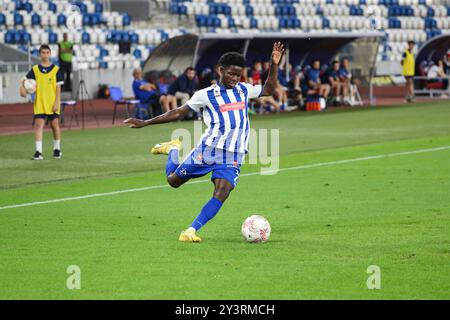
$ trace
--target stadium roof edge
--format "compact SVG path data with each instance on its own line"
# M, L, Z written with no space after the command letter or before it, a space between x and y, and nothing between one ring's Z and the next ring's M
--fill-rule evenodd
M213 66L222 53L229 51L240 51L246 56L250 51L253 56L257 55L270 56L271 45L261 48L261 41L285 41L291 53L290 57L299 63L308 62L316 52L320 55L321 60L330 60L347 44L359 39L371 39L377 42L386 35L382 32L374 30L365 32L257 32L235 33L205 33L197 34L189 33L171 38L157 46L150 54L145 63L143 69L144 73L154 70L169 70L176 74L182 73L187 66L193 66L199 70Z
M436 61L434 60L442 59L447 52L450 48L450 34L443 34L438 36L437 36L430 39L422 45L418 52L416 56L416 66L417 72L421 62L425 60L431 60Z
M203 33L197 36L199 39L204 40L227 39L239 39L243 40L248 39L253 39L276 38L285 39L287 38L292 39L299 38L297 39L316 38L354 38L377 37L384 37L384 33L379 31L357 32L322 32L291 32L287 33L283 32L260 32L238 33Z

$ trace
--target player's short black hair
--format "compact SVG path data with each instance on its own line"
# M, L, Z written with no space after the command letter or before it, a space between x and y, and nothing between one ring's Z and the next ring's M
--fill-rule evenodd
M189 71L195 71L195 67L194 69L191 65L189 68L188 66L185 70L185 73Z
M409 39L408 44L416 44L415 41L411 40L410 41Z
M39 53L43 50L47 50L51 51L51 47L50 49L49 45L45 44L42 44L39 49Z
M238 66L244 68L246 67L246 60L244 56L241 53L237 52L227 52L221 56L218 62L223 67L228 67L234 65L234 66Z

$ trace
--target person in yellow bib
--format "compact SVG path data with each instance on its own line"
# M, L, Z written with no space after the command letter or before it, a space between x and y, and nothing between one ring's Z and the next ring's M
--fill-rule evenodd
M406 80L406 98L407 102L415 102L414 92L414 88L413 79L415 72L415 59L413 51L415 45L415 41L408 41L408 47L403 53L401 62L402 68L402 74Z
M34 98L34 109L35 137L36 151L32 158L34 160L43 160L42 142L43 138L43 130L45 123L45 119L49 120L53 133L53 157L59 160L62 156L60 144L61 138L59 123L61 86L64 82L61 70L55 65L50 62L51 50L48 45L41 45L39 51L41 62L33 67L21 82L20 95L25 98L27 93L24 84L25 79L32 79L36 80L36 90Z
M71 91L71 77L72 69L73 47L73 43L68 40L68 34L64 32L63 37L63 41L58 43L58 47L59 53L58 52L59 61L59 65L65 80L64 81L63 90L67 91Z

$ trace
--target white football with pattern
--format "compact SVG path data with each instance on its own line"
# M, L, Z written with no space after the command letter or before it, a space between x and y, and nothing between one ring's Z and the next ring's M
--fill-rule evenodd
M241 231L243 236L246 241L256 243L261 243L265 242L269 239L271 231L270 225L267 219L262 216L258 215L252 215L245 220L242 225Z
M26 79L24 82L24 86L27 93L30 94L34 93L36 90L36 81L33 79Z

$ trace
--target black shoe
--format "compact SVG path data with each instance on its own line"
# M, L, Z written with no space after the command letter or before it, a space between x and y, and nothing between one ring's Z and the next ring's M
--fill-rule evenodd
M61 159L62 155L62 154L61 150L57 149L54 149L53 153L53 157L56 159Z
M32 160L42 160L44 159L42 153L41 153L38 151L36 151L32 158Z

